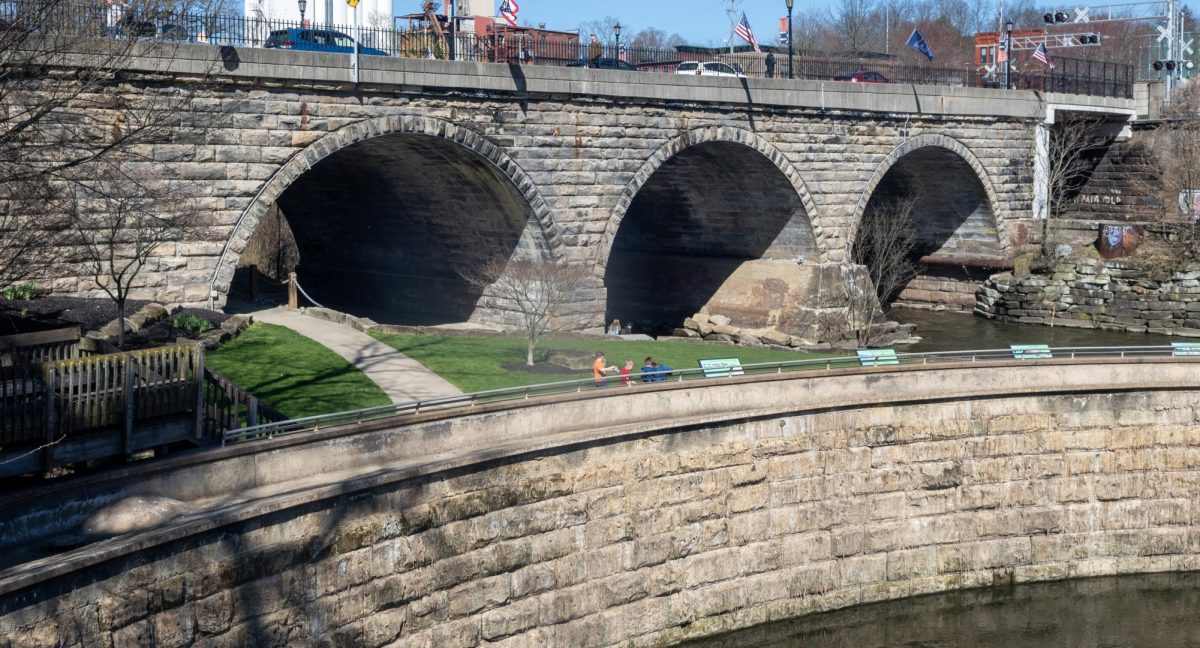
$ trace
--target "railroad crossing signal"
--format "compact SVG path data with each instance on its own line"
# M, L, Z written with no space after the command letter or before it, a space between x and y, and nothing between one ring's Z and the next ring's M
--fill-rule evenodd
M1085 23L1089 22L1088 11L1089 13L1089 7L1078 7L1073 9L1076 15L1073 22L1078 23Z

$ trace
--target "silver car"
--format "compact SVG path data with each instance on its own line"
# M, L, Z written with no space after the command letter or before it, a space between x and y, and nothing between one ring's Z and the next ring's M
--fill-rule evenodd
M681 62L674 73L684 75L718 76L723 77L745 78L746 75L739 68L723 62L717 61L695 62Z

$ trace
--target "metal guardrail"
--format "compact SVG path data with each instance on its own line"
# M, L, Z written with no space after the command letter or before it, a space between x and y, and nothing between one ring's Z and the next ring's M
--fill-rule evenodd
M398 418L436 411L460 409L467 410L479 404L529 399L533 397L572 393L597 392L616 396L634 387L622 387L619 377L609 377L601 386L591 379L573 380L491 390L294 419L226 431L221 440L222 445L273 438L278 436L343 425L356 424L390 418ZM900 366L978 362L982 360L1007 359L1015 364L1080 358L1191 357L1200 360L1200 356L1180 352L1172 346L1135 346L1131 347L1049 347L1050 359L1015 359L1012 348L918 353L896 353ZM723 377L705 377L703 368L674 369L664 382L702 381L709 383L735 377L850 368L871 368L885 364L875 364L852 355L823 358L741 365L742 374ZM642 381L644 375L636 373L630 377L638 385L659 383Z
M125 40L150 40L197 43L242 48L273 47L301 51L352 52L355 40L364 55L570 67L677 74L680 64L695 62L720 64L705 73L756 78L789 78L826 81L847 80L857 71L878 74L889 83L941 85L957 87L1001 87L997 80L976 65L940 66L906 63L894 58L866 55L818 55L803 51L789 57L786 48L770 48L757 52L741 46L731 53L698 47L654 48L587 42L577 33L498 28L483 34L463 33L441 38L428 29L403 29L311 23L224 13L185 13L151 0L51 0L49 4L27 0L0 0L0 30ZM1010 79L1013 88L1132 98L1134 72L1131 65L1056 57L1056 69L1018 72Z

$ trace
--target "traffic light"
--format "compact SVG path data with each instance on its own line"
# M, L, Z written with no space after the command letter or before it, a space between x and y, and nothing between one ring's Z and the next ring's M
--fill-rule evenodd
M1064 11L1057 11L1055 12L1049 12L1043 15L1044 21L1049 24L1062 23L1066 22L1070 18Z
M1184 70L1182 69L1192 70L1195 64L1191 61L1157 60L1152 63L1152 68L1156 71L1161 71L1165 70L1169 71L1174 71L1177 69Z
M1082 45L1098 45L1100 42L1100 38L1099 34L1091 33L1093 34L1082 34L1077 37L1077 41Z

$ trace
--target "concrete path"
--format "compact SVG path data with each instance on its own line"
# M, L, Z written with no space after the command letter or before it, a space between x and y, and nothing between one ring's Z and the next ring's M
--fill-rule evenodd
M385 392L394 403L398 403L461 394L459 389L433 372L389 346L352 327L306 316L296 311L289 311L282 307L250 312L255 320L285 327L313 340L335 352L359 369Z

